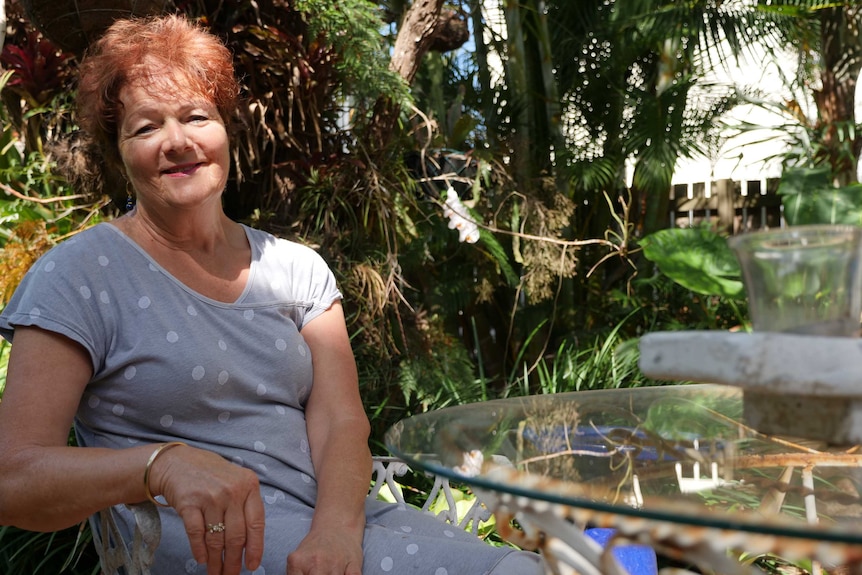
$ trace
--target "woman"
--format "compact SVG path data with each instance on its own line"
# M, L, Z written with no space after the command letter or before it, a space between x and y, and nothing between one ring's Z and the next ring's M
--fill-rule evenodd
M35 264L0 317L0 333L14 341L0 414L0 522L38 531L68 527L112 505L128 539L134 522L124 505L152 499L160 504L162 535L152 573L233 575L241 572L352 575L378 573L540 573L536 555L494 548L422 514L365 500L370 475L369 424L363 409L338 290L331 271L314 251L228 220L220 202L229 171L228 126L238 94L230 53L217 39L178 16L116 22L81 62L79 90L79 122L99 144L108 166L120 169L136 197L136 208L112 222L98 225L57 246ZM73 422L81 449L65 447L68 431Z

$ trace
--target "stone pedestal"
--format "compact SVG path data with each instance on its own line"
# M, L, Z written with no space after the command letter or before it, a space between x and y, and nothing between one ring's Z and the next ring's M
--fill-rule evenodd
M640 342L640 368L648 376L659 379L725 384L742 388L744 395L744 422L762 433L819 440L838 445L862 443L862 339L841 337L811 336L777 333L683 332L648 333Z

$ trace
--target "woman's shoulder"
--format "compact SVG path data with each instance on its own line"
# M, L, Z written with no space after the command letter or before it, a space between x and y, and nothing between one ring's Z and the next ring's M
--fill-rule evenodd
M38 259L34 267L38 268L46 266L53 267L64 265L75 267L86 266L91 259L93 264L98 265L117 249L121 237L111 225L106 223L101 223L76 233L51 248Z
M327 262L313 248L303 244L278 237L263 231L247 228L255 259L254 267L256 282L269 297L274 285L279 287L275 297L283 297L293 305L299 304L304 307L319 305L324 309L328 308L332 301L340 296L334 274ZM302 320L297 320L298 325L302 324Z
M80 343L93 353L105 346L97 343L100 334L105 333L106 322L117 308L109 305L114 301L108 287L109 283L107 271L112 262L122 262L123 256L109 249L119 241L109 225L100 224L76 234L53 247L36 261L18 285L0 316L0 334L10 338L15 325L33 325L62 334Z
M259 251L262 259L278 258L283 261L286 259L295 260L322 260L322 258L315 249L307 245L291 240L275 236L274 234L258 229L244 226L250 242Z

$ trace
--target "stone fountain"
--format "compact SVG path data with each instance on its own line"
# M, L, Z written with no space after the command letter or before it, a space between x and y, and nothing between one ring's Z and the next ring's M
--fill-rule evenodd
M660 379L733 385L743 389L745 423L761 433L816 440L838 445L862 443L862 340L859 336L862 307L862 228L851 226L799 226L779 230L747 233L728 240L740 262L754 331L748 332L687 331L651 333L640 341L640 368L647 376Z

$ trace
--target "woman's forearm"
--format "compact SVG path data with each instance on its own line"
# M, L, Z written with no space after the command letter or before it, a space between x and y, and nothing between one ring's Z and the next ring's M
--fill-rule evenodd
M313 453L318 484L318 498L312 527L338 527L353 532L360 537L364 529L365 519L364 506L371 475L371 455L367 444L368 428L367 419L359 418L332 423L325 438L318 438Z
M36 531L53 531L74 525L100 510L115 504L140 502L145 499L143 476L147 461L154 447L144 446L120 450L96 448L61 447L25 447L0 444L0 524Z

